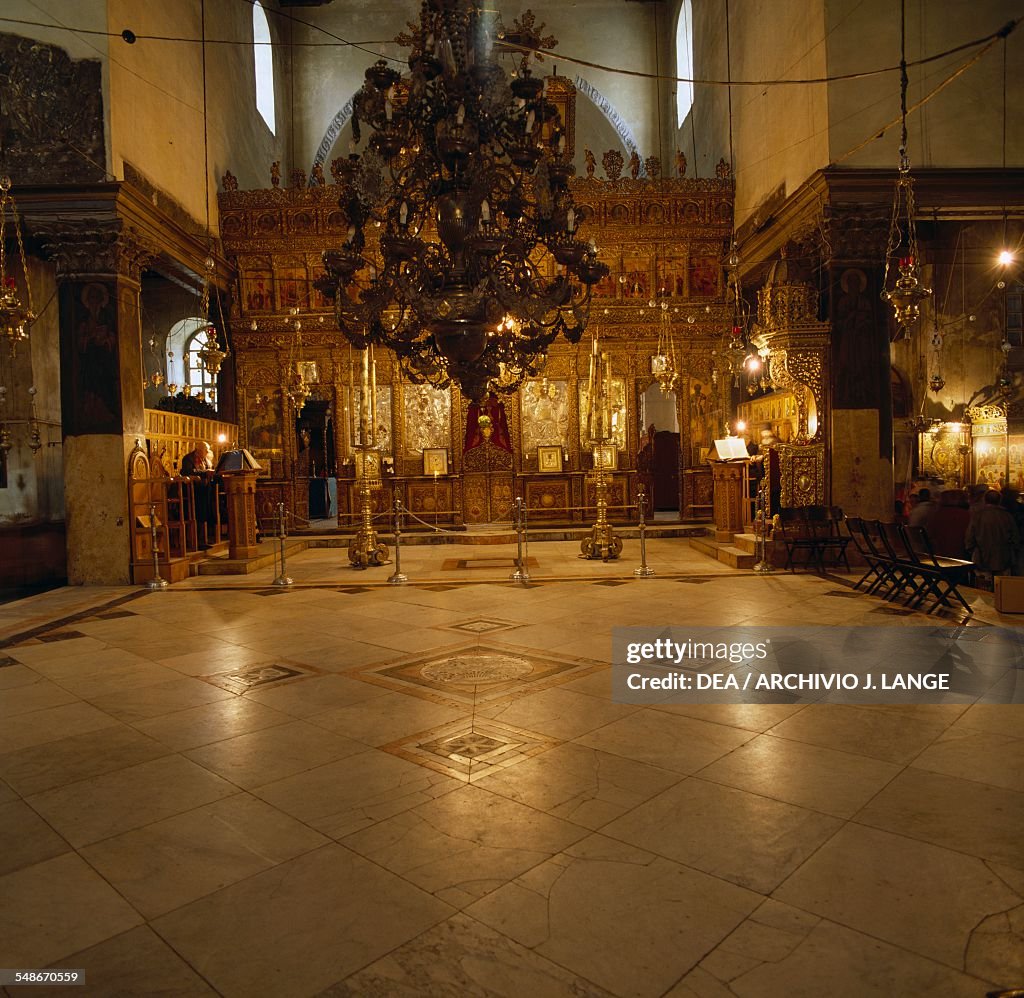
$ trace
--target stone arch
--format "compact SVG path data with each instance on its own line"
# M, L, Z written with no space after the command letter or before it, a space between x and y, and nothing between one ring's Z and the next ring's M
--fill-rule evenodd
M578 92L586 96L602 114L612 127L622 142L627 154L640 153L633 131L609 99L587 80L578 75L573 82ZM352 117L356 92L354 92L341 108L333 116L317 148L310 171L311 176L315 167L324 165L338 137ZM646 169L642 164L640 176L646 176Z
M320 142L314 157L310 172L311 176L315 166L323 166L338 137L351 118L353 113L356 90L336 113L331 120Z
M607 120L621 140L628 155L639 151L635 137L628 123L624 120L610 100L588 81L578 74L574 81L577 92L582 94L588 98ZM641 176L646 176L646 170L641 161Z

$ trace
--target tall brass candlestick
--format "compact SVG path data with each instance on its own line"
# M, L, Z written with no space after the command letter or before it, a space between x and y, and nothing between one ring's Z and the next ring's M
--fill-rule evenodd
M350 457L354 454L354 450L357 422L355 406L355 395L354 362L352 346L349 344L348 353L349 369L348 426L349 435L348 442L348 453Z
M369 446L374 447L377 442L377 414L378 416L377 404L376 362L372 355L372 347L371 350L371 381L370 404L370 437Z
M369 420L370 393L369 370L369 350L363 350L362 365L361 392L360 400L359 415L360 442L364 447L369 445L369 432L368 428Z

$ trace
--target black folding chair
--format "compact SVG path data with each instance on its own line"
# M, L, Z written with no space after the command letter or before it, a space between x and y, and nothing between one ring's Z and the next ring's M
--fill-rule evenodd
M886 598L891 591L900 589L900 579L895 571L893 559L885 552L878 537L877 521L870 523L859 517L848 517L846 521L853 543L867 564L868 569L854 587L856 588L873 577L865 592L868 595L879 595Z
M892 560L892 571L898 582L897 589L888 595L894 598L899 594L910 592L903 605L915 608L922 603L930 590L929 581L934 573L912 556L908 549L898 524L890 522L878 522L879 538L886 552Z
M849 572L849 565L845 551L850 541L849 536L841 531L842 511L839 507L829 507L814 505L803 507L803 512L810 536L817 542L814 551L820 570L824 572L826 555L832 567L838 567L841 561ZM838 521L835 517L838 509Z
M802 567L810 567L812 561L818 562L818 542L809 529L801 509L793 507L782 507L777 514L779 526L778 534L785 547L787 559L785 568L795 572L796 563L793 556L799 551L806 551L807 555Z
M969 614L974 611L958 591L958 585L968 582L974 565L969 561L936 555L925 528L906 525L899 528L909 555L914 559L925 576L924 596L931 594L935 596L935 603L927 612L932 613L940 606L953 606L946 597L953 595Z

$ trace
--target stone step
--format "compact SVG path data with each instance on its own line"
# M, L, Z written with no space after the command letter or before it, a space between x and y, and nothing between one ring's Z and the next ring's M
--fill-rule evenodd
M734 545L719 543L709 538L689 538L689 545L702 553L736 569L748 569L753 567L757 560L757 556Z

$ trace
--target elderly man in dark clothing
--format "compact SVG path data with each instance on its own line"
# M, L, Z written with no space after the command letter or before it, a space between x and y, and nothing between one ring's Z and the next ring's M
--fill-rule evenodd
M967 505L967 495L963 490L951 489L940 494L938 506L933 508L927 518L924 525L936 554L941 556L962 559L966 556L965 538L971 515Z
M1013 569L1020 545L1020 534L1012 515L1001 507L1001 497L999 492L993 490L986 493L984 506L973 515L967 529L965 543L975 565L981 571L995 575L1007 573Z

